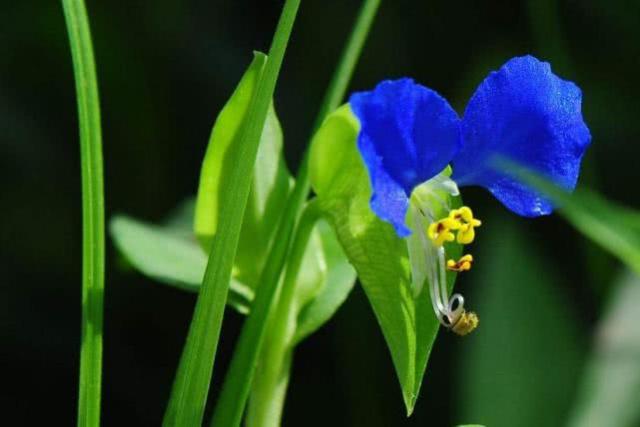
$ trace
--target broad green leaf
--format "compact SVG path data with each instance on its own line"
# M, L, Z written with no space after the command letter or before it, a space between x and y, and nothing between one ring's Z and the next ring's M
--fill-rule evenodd
M568 193L542 177L524 168L505 159L498 159L499 164L511 169L512 173L536 188L550 198L559 207L558 212L579 231L618 258L639 275L640 273L640 212L617 204L607 200L595 193L585 189L578 190L573 193Z
M282 153L282 143L283 137L281 127L272 103L269 109L262 133L252 179L250 192L242 223L242 228L234 265L234 273L238 279L256 288L276 226L289 192L292 180L286 167ZM202 165L195 212L194 227L195 233L207 251L217 230L221 189L229 185L229 169L236 166L235 152L232 148L232 143L239 133L262 69L263 61L255 60L245 74L231 97L218 116L214 124Z
M190 226L188 230L191 236L185 234L185 229L180 225L158 226L142 222L126 216L115 216L110 223L110 233L117 248L129 263L141 273L162 283L170 284L189 291L197 292L200 288L206 267L207 257L193 235ZM248 313L250 303L253 298L253 292L251 288L232 277L227 303L242 313Z
M534 234L528 235L507 218L496 217L484 221L482 232L477 239L476 262L473 269L462 284L468 291L480 318L480 326L475 333L457 345L456 416L461 420L473 419L487 426L501 426L514 425L528 427L559 425L561 420L566 420L571 400L580 372L583 349L578 320L563 280L563 262L553 262L540 251Z
M380 325L391 354L400 383L408 414L412 412L417 398L429 355L439 328L439 324L432 309L428 291L424 291L414 300L410 283L410 269L405 241L397 237L392 227L378 219L369 207L371 191L366 171L356 147L356 137L360 127L347 104L329 116L314 137L311 148L310 167L311 182L325 215L336 231L339 240L349 260L355 268ZM449 248L451 256L455 256L460 247L454 246ZM449 274L448 281L451 289L455 275Z
M206 255L193 235L191 224L186 218L192 218L193 210L193 199L188 199L171 215L165 224L157 225L147 223L122 215L111 218L109 230L116 247L131 266L141 273L160 282L196 293L200 288L206 265ZM355 281L355 272L348 262L337 241L333 231L322 220L318 224L305 252L302 270L297 280L296 306L301 309L297 323L296 342L300 341L327 322L347 297ZM253 288L232 276L227 303L243 314L248 314L254 294Z
M568 426L577 427L617 426L637 426L640 422L640 406L637 399L640 394L640 313L640 279L637 275L627 272L618 283L606 314L596 330L592 353L587 364L586 373L579 390L577 401Z

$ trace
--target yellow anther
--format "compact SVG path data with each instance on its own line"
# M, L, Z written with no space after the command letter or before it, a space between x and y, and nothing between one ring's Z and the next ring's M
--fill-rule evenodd
M460 258L457 262L450 258L447 262L447 269L449 270L458 272L467 271L471 269L473 261L472 255L468 254Z
M457 242L464 245L472 243L475 237L475 232L474 227L469 224L465 224L458 230L457 237Z
M476 329L479 323L479 319L477 315L473 312L468 312L464 311L457 321L451 328L452 331L461 336L467 335L475 329Z
M466 206L460 207L462 208L452 210L449 215L449 219L456 222L458 224L456 228L451 228L457 230L457 242L461 244L467 244L472 243L475 237L475 232L474 228L481 225L481 221L475 218L474 218L472 210Z
M456 228L451 228L457 226L456 222L447 217L429 225L427 232L429 238L433 241L436 246L442 246L445 242L449 242L454 241L455 237L451 230Z

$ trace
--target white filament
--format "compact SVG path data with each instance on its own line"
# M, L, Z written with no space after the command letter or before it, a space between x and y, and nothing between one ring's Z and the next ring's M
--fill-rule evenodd
M442 193L454 196L459 195L458 187L450 178L441 174L420 185L414 190L411 204L410 214L413 231L407 242L412 270L412 278L414 297L418 297L421 292L424 280L429 280L429 292L433 309L440 323L447 328L452 327L458 320L464 311L464 299L460 294L455 294L449 297L447 286L445 249L441 246L436 246L426 235L428 225L436 222L435 214L432 203L435 202L442 211L449 212L451 208L447 197L441 197Z

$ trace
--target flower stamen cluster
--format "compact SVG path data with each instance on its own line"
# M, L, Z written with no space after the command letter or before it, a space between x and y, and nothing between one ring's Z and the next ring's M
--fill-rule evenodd
M427 229L427 236L436 253L435 274L429 278L429 283L431 298L434 303L434 309L442 325L459 335L466 335L475 329L479 323L478 316L472 312L467 312L464 308L464 298L459 294L454 294L449 299L446 284L446 270L457 272L469 271L473 263L473 257L470 253L463 256L458 260L448 259L445 264L446 254L445 243L456 241L460 244L464 245L472 243L475 238L475 228L481 226L481 221L474 217L473 212L467 205L456 209L450 209L446 217L430 223Z

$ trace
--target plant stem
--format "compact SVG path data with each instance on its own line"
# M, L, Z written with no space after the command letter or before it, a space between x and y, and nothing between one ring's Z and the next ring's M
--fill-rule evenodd
M314 124L313 133L319 128L326 116L338 107L344 97L355 68L381 2L381 0L365 0L360 10L352 31L343 51L337 67L330 82L322 102Z
M213 241L206 270L180 363L163 423L166 426L200 426L202 422L230 280L233 260L236 252L243 215L247 201L253 169L260 139L285 52L299 5L301 0L286 0L269 52L269 56L248 111L238 141L238 162L231 170L228 182L233 184L222 189L218 231Z
M211 425L217 427L236 426L240 423L257 363L268 322L268 317L275 298L295 225L309 193L310 186L308 172L308 150L306 150L297 175L294 189L288 199L282 216L279 221L276 233L277 238L274 243L262 273L259 287L249 315L244 325L213 416ZM346 90L372 22L381 0L365 0L349 40L343 52L339 65L331 82L316 119L312 135L322 122L327 114L336 108L344 97Z
M320 213L315 204L312 202L307 204L299 222L290 254L290 258L278 300L278 304L269 322L269 331L257 366L247 413L246 425L253 427L279 427L285 399L293 350L293 339L296 329L296 320L300 307L295 307L295 300L297 280L308 242Z
M83 252L82 283L82 326L77 425L82 426L99 426L100 420L102 357L103 304L104 294L104 201L101 128L99 101L96 72L88 18L83 0L62 0L72 56L76 87L80 136L82 195Z

